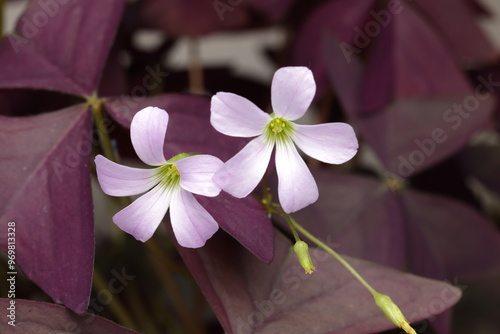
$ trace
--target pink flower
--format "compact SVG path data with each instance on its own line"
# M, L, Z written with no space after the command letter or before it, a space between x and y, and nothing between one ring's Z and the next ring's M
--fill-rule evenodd
M236 197L245 197L257 186L267 169L274 146L276 146L275 162L279 180L278 193L281 206L288 213L297 211L316 201L318 197L318 190L315 180L297 150L295 144L306 154L325 163L340 164L350 160L357 152L358 144L355 134L351 126L345 123L329 123L317 125L300 125L292 122L304 115L315 94L316 87L312 73L307 67L285 67L277 70L272 80L271 94L273 113L269 115L245 98L231 93L219 92L211 98L211 124L220 132L229 136L240 137L255 137L239 152L225 163L223 167L214 176L214 180L224 190Z
M123 230L143 242L147 241L151 237L170 207L170 217L173 230L179 244L185 247L195 248L203 246L208 239L217 231L218 225L212 216L197 202L192 193L212 197L217 196L220 192L220 188L212 180L213 175L223 164L221 160L209 155L198 155L180 154L169 160L164 159L163 148L169 117L166 111L155 107L148 107L136 113L131 124L131 141L138 156L145 163L156 168L148 169L133 168L117 164L100 155L95 158L98 180L104 192L112 196L129 196L147 192L131 204L113 216L114 223Z

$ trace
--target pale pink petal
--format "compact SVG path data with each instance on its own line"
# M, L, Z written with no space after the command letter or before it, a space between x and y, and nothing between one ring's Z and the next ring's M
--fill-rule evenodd
M166 162L163 152L164 141L168 124L169 117L166 111L156 107L147 107L137 112L132 120L130 129L131 133L131 140L138 157L145 163L152 166L158 166Z
M285 143L277 142L276 151L276 166L278 177L278 192L280 204L285 212L289 213L297 211L313 203L317 200L319 195L316 183L312 175L304 161L300 156L292 143Z
M131 204L113 216L114 223L122 230L132 235L138 240L144 242L151 238L153 234L164 217L169 206L173 193L180 192L180 188L173 189L158 185L148 192L137 199Z
M312 72L307 67L284 67L277 70L274 75L271 88L271 97L273 110L276 116L285 118L289 120L296 120L304 115L311 103L315 95L316 90L316 86Z
M211 98L211 115L210 120L213 127L218 131L228 136L241 137L253 137L261 134L265 126L271 119L270 115L263 111L246 98L231 93L219 92Z
M296 125L296 131L293 139L296 144L303 152L312 157L323 162L333 164L340 164L349 160L357 153L358 147L358 142L354 130L349 124L343 123L327 123L316 125Z
M184 158L174 162L181 176L180 180L180 184L182 188L192 193L212 197L216 196L220 193L221 189L218 185L214 183L212 179L215 173L222 167L223 163L221 160L216 157L209 155L196 155Z
M98 181L105 194L112 196L129 196L139 194L145 192L155 186L160 181L154 177L155 169L141 169L124 166L113 162L101 155L97 155L95 159Z
M172 197L170 209L170 214L173 231L178 242L181 246L191 248L198 248L203 246L210 237L217 231L219 226L212 216L199 204L192 194L184 190L181 190Z
M215 174L213 179L223 190L236 197L241 198L246 197L255 188L262 178L267 168L274 145L269 143L262 134L251 141L239 152L225 163L221 169Z

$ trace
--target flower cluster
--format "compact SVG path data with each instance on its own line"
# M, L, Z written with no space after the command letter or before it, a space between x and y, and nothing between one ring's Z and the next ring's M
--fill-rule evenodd
M211 124L220 132L228 136L245 137L255 137L238 153L225 163L213 156L198 154L182 154L166 160L163 153L163 146L168 123L167 111L153 107L144 108L134 116L131 126L131 139L138 157L145 163L156 168L141 169L122 166L98 155L96 161L98 180L104 192L112 196L128 196L147 192L113 217L113 221L123 230L144 242L150 238L170 207L170 217L174 233L180 245L193 248L200 247L217 231L218 225L211 215L197 202L193 194L215 197L223 190L239 198L249 195L261 180L268 166L274 147L276 168L279 180L278 193L281 206L288 213L297 211L316 201L318 197L318 188L310 171L296 149L295 144L306 154L325 163L340 164L352 158L357 152L358 144L352 127L344 123L331 123L316 125L300 125L293 122L303 116L311 103L316 89L312 72L304 67L284 67L275 73L272 83L272 114L267 114L247 99L231 93L220 92L213 96L211 103Z

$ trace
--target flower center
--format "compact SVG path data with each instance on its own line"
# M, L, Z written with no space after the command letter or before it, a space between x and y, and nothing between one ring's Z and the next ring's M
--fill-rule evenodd
M175 164L170 164L168 163L163 165L159 168L157 172L157 176L160 181L160 185L168 187L177 186L180 182L180 174Z
M268 139L274 142L277 141L281 141L285 142L290 140L295 130L294 124L282 117L276 117L271 120L266 126L266 134Z

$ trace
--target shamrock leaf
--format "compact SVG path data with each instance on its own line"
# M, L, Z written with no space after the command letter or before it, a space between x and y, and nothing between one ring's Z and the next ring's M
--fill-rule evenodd
M58 303L62 303L77 313L85 312L89 299L93 269L94 249L93 211L90 184L90 156L92 149L91 122L90 114L85 106L79 105L59 111L30 117L16 118L0 116L1 147L0 166L2 173L0 179L1 194L0 201L1 248L7 252L7 222L14 222L16 237L16 261L28 278L37 284Z
M120 326L104 318L88 313L80 315L73 314L64 307L48 303L17 299L13 300L4 299L0 299L0 307L5 310L12 306L11 302L14 301L15 327L3 321L0 324L0 332L5 333L42 334L76 333L85 334L138 334L138 332ZM6 321L11 321L8 316Z
M70 0L62 2L58 1L46 2L32 1L16 25L16 34L5 37L0 45L0 62L5 65L0 80L0 88L26 88L50 90L54 90L76 95L91 95L97 88L107 55L117 29L125 0L100 1Z

